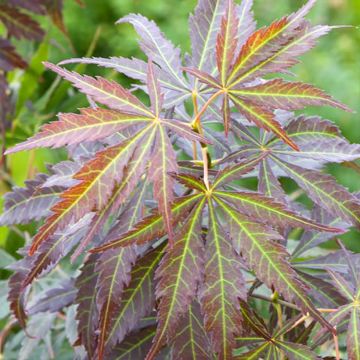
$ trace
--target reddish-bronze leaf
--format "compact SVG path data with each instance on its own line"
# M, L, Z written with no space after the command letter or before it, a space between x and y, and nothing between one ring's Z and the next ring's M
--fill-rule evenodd
M153 182L154 186L153 190L155 199L157 200L160 213L163 215L170 242L173 240L173 231L171 215L171 204L174 199L173 189L175 180L168 173L177 173L177 168L176 155L166 132L162 126L158 126L157 129L156 138L154 144L154 152L151 159L149 170L149 179Z
M43 126L40 132L33 137L22 143L8 150L7 154L19 151L40 147L60 147L66 145L72 145L94 140L103 139L121 130L133 125L142 125L151 121L151 118L143 116L127 114L117 111L109 110L98 108L94 109L90 108L88 109L81 109L81 114L59 114L59 120Z
M204 360L213 359L214 357L207 334L204 328L203 322L203 318L200 307L197 301L194 301L189 307L187 312L183 316L180 321L178 326L178 330L174 337L172 344L171 356L175 360L182 360L189 359Z
M213 204L209 202L209 230L206 243L204 283L201 288L200 293L200 301L205 320L205 329L210 334L210 338L214 349L218 355L218 359L233 359L232 352L235 346L235 336L240 334L242 327L242 316L241 316L239 299L246 301L247 293L244 279L241 272L241 261L239 255L235 253L230 240L225 232L219 223L219 220L215 214L215 209Z
M231 90L231 93L247 101L252 102L257 105L274 109L295 110L300 109L306 106L315 106L326 105L340 108L347 111L351 111L348 107L338 102L321 90L311 85L299 82L287 82L281 79L274 79L263 84L252 87L244 87L237 90Z
M158 281L156 288L156 296L159 301L158 312L158 326L151 350L147 356L147 359L153 359L154 357L165 344L170 343L177 330L181 316L185 314L188 308L195 297L196 291L202 276L204 256L204 248L201 233L201 225L202 215L205 199L202 199L194 208L187 218L180 231L175 235L173 247L169 247L156 272L156 278Z
M231 66L237 46L238 26L239 22L236 11L234 1L232 0L226 0L227 6L225 14L221 22L221 26L219 34L217 38L216 46L217 64L218 69L220 76L221 85L225 86L227 82L229 70Z
M0 69L4 70L5 71L9 71L15 68L19 68L23 69L27 67L27 64L18 54L15 49L9 41L5 39L1 38L0 39Z
M102 151L97 154L95 158L84 165L77 174L74 175L74 179L80 180L81 182L65 191L61 196L61 200L51 209L54 214L48 218L35 237L29 253L33 254L37 247L59 228L62 228L71 221L75 221L79 219L87 213L95 208L100 209L106 204L113 190L114 186L122 180L123 171L133 152L138 142L142 139L145 134L151 135L153 131L150 126L139 132L131 139Z
M41 40L44 34L43 30L40 28L39 24L35 21L28 15L21 12L15 7L10 6L6 5L0 5L0 19L6 26L10 36L13 36L19 39L23 38L31 40Z
M74 72L69 71L50 63L45 62L44 65L69 81L80 90L91 97L96 101L110 107L110 108L133 114L152 117L153 115L137 98L126 89L119 84L113 81L109 81L100 77L95 78L85 75L83 76Z

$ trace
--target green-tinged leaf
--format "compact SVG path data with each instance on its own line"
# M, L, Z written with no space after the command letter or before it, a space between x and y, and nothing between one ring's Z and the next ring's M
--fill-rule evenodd
M196 205L182 226L181 230L175 235L173 247L169 247L156 272L156 278L158 281L156 289L156 296L159 301L158 310L158 328L152 347L146 359L152 359L164 345L171 342L174 335L177 331L180 319L187 310L194 298L203 273L204 253L204 247L201 232L202 213L205 201L205 197Z
M205 329L210 334L210 338L214 349L217 353L219 359L232 359L232 352L235 346L235 336L240 334L242 327L242 316L241 316L239 299L246 301L247 293L244 279L241 272L242 265L239 255L235 253L230 240L222 228L216 215L214 206L210 201L209 206L209 230L206 243L204 283L200 292L200 301L205 319Z
M209 340L203 324L203 318L201 314L200 307L198 303L195 300L189 307L187 312L183 316L180 321L178 326L178 330L173 339L171 352L172 356L172 359L177 360L191 359L196 360L209 360L214 359L214 355L212 352Z
M246 82L254 78L262 76L270 72L284 72L289 68L295 65L299 62L296 57L306 52L315 46L318 38L327 34L333 27L327 26L317 26L313 27L305 20L297 30L297 36L288 39L288 42L282 46L277 48L269 57L263 60L245 72L236 81ZM316 1L311 1L313 5Z
M304 169L298 166L287 163L276 158L272 156L272 158L293 180L297 182L299 186L303 188L311 199L317 204L325 209L330 213L338 216L350 222L359 227L360 225L360 202L342 186L336 183L335 179L329 175L314 171Z
M118 247L127 246L133 244L141 245L154 239L164 236L166 233L166 227L165 227L162 215L158 213L154 215L150 215L134 226L134 229L120 236L115 236L115 239L111 238L107 239L108 243L91 250L91 252L102 252L108 249ZM175 201L172 207L172 218L174 222L180 221L182 219L187 216L189 209L191 209L202 196L201 193L180 198Z
M247 40L236 59L230 75L228 81L231 86L234 86L243 80L244 74L259 63L265 60L284 45L285 45L289 38L289 36L285 37L280 36L288 26L288 22L287 18L283 18L282 20L276 21L269 26L255 31Z

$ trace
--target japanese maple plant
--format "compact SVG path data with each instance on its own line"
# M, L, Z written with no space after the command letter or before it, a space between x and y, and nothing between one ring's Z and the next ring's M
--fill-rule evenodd
M76 113L60 113L57 121L44 125L36 135L8 150L7 154L42 147L67 147L69 159L56 165L6 196L5 210L0 219L1 224L24 223L45 218L29 246L22 251L23 259L13 266L14 273L9 282L9 303L19 324L26 329L28 317L40 312L64 313L70 305L76 307L77 339L72 345L90 359L315 359L348 354L348 359L360 359L360 291L359 256L345 248L338 237L352 226L360 227L360 196L349 192L321 169L329 162L350 162L360 157L360 146L348 143L334 123L316 116L295 115L293 111L309 106L330 106L350 111L348 107L311 85L273 77L274 73L291 75L289 69L298 62L297 57L314 47L318 39L334 28L330 26L312 26L305 17L316 1L310 0L296 12L256 31L251 0L245 0L239 5L232 0L200 0L190 18L191 54L184 55L167 39L153 22L140 15L131 14L117 22L132 24L140 37L140 46L149 61L119 57L70 59L57 65L45 63L46 67L70 82L89 98L89 106ZM68 71L63 65L77 62L111 68L135 80L133 87L128 90L116 82ZM72 272L68 279L39 297L30 286L69 256L72 262ZM289 194L282 185L286 176L301 189ZM319 244L335 240L334 250L319 251ZM306 206L297 200L299 194L306 194L312 205ZM148 94L150 105L144 104L135 94Z

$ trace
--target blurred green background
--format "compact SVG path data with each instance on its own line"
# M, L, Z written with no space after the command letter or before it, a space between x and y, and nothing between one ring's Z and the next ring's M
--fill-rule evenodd
M47 34L42 43L36 43L21 41L16 43L20 52L31 65L26 71L14 71L8 75L16 106L12 128L7 134L6 146L10 146L29 137L46 121L54 120L57 112L75 111L87 103L84 96L74 91L68 83L56 80L55 75L45 70L41 63L46 60L56 63L64 59L89 55L106 57L111 56L144 57L138 47L135 33L130 25L115 26L115 21L129 12L140 13L156 21L167 36L185 51L189 51L190 47L187 25L187 17L196 4L196 0L84 0L84 7L80 7L75 1L65 0L63 17L68 33L68 38L45 17L38 18ZM350 141L360 143L360 47L360 0L319 0L311 13L310 18L315 24L352 25L352 27L337 29L321 40L318 47L302 58L302 63L296 66L294 72L302 81L311 83L325 90L354 109L358 113L350 114L335 109L325 108L307 109L308 113L320 115L337 123ZM40 149L12 155L8 157L6 167L1 171L0 192L1 197L14 185L22 186L25 179L31 178L38 172L46 171L46 164L57 162L65 157L64 151ZM260 26L291 12L303 4L302 0L279 0L273 1L255 0L255 15ZM0 247L13 255L23 243L23 237L34 232L34 225L12 228L0 227ZM329 166L329 171L337 177L340 182L352 191L360 191L360 173L343 165ZM80 66L76 70L94 75L98 74L124 82L129 81L110 70L105 70L92 66ZM351 248L359 247L354 243L359 234L352 233L346 237Z

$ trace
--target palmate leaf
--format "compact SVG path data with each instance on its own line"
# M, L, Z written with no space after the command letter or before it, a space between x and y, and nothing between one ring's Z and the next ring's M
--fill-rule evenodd
M249 359L256 360L260 358L268 360L280 359L285 355L288 359L295 360L321 360L309 347L296 343L283 340L284 335L295 325L299 318L294 318L289 320L283 325L268 331L265 324L264 324L258 320L258 315L252 311L250 309L245 303L242 303L242 314L246 323L247 323L257 336L248 338L238 338L245 346L250 342L251 345L255 345L255 348L247 352L243 352L234 358L241 360Z
M223 94L223 113L225 132L227 134L229 127L230 108L229 99L234 104L239 112L249 120L268 131L272 132L295 150L299 150L298 146L289 137L275 118L273 111L275 109L293 110L309 105L329 105L348 110L348 108L314 87L303 83L289 83L279 79L272 80L263 84L250 87L246 84L252 79L247 74L253 70L258 68L291 41L299 35L299 31L307 24L303 18L313 5L315 1L310 1L296 13L273 23L269 27L261 29L253 33L242 47L239 54L233 64L233 50L236 45L236 35L234 30L237 19L230 10L234 7L229 5L230 12L224 17L220 34L217 44L217 62L220 75L218 79L210 78L210 74L206 74L199 69L184 69L216 90L220 89L217 94ZM230 73L228 73L229 64L232 64ZM270 68L267 72L272 72L276 69ZM252 76L256 75L258 71L254 70ZM231 28L232 32L227 30ZM280 71L281 67L276 70Z
M148 85L153 107L155 113L148 109L135 97L128 91L115 83L100 79L95 79L70 72L54 65L46 64L52 69L72 82L88 95L93 96L96 100L116 109L129 112L145 119L148 124L129 139L119 145L115 145L100 152L72 177L81 182L69 189L61 195L62 200L51 209L55 214L48 218L44 225L36 236L30 252L33 253L39 244L44 241L58 228L70 221L75 221L88 211L94 209L101 210L111 195L116 184L121 184L121 189L126 188L120 195L122 199L126 198L126 191L129 191L131 185L135 185L145 168L147 161L150 157L154 139L159 139L160 146L155 146L157 151L152 162L157 168L152 177L155 184L155 194L159 203L159 207L165 218L168 230L171 236L171 224L169 206L172 199L172 182L167 173L176 170L175 155L167 160L168 154L172 149L164 128L169 128L185 137L197 141L201 139L204 143L208 141L188 127L175 120L159 118L162 101L160 90L151 61L148 66L149 74ZM30 142L30 144L24 144L8 152L21 150L30 147L44 145L43 143L34 144ZM128 176L124 178L123 170L128 166ZM136 124L136 119L133 123L128 116L129 124ZM141 142L143 136L147 138L145 142ZM95 195L103 193L100 199ZM127 165L130 160L134 165ZM60 122L56 122L54 126L58 126Z
M172 344L171 356L173 360L190 359L203 360L214 359L214 357L207 334L204 328L203 321L199 304L195 300L189 307L187 312L182 317L178 326L179 330L175 335Z
M314 46L318 38L332 29L326 26L313 27L304 18L316 1L310 0L297 12L256 31L252 11L253 0L244 0L239 6L232 0L200 0L190 21L192 56L185 54L183 64L180 50L167 40L155 24L140 15L129 15L118 22L133 24L149 62L136 59L114 58L71 59L61 64L79 62L112 68L139 81L129 90L112 81L81 75L51 64L46 65L73 84L88 98L91 108L80 110L78 114L59 114L59 120L43 126L37 135L7 153L42 147L66 147L71 160L49 168L50 174L8 196L13 199L4 215L6 221L38 219L50 215L36 235L30 253L16 267L10 282L10 307L24 328L27 316L38 309L57 311L74 300L74 292L67 297L63 290L54 289L46 300L31 293L30 307L26 302L28 286L36 279L47 273L77 245L70 259L85 263L75 283L79 339L72 345L85 350L89 359L233 359L319 359L306 345L310 343L310 333L317 322L326 330L318 330L313 349L335 334L334 325L340 335L348 327L349 357L357 358L358 328L358 255L336 251L318 257L315 247L347 229L350 222L359 224L359 199L334 182L331 177L315 171L328 162L354 161L360 156L359 146L350 144L330 121L315 117L295 116L289 112L310 105L329 105L349 109L312 85L278 79L263 81L262 76L277 72L285 72L299 61L295 58ZM286 196L278 177L292 177L316 204L314 212L307 211L293 201L302 190ZM62 1L37 0L32 4L36 12L54 5L56 17ZM292 248L296 228L306 229L291 257L285 245ZM144 105L132 90L140 90L149 96L150 106ZM274 294L272 298L253 292L262 285ZM324 318L318 308L339 308ZM37 197L43 194L55 202L45 206ZM302 258L306 250L312 250L314 257ZM58 186L59 194L53 198L48 194ZM331 283L323 267L331 267ZM91 253L83 258L79 256L87 247ZM11 0L8 7L28 0ZM262 318L251 309L261 307ZM247 190L257 183L258 192ZM222 135L222 121L227 136Z
M304 311L309 311L311 315L329 329L332 328L322 317L310 302L306 294L306 288L288 262L289 255L283 246L275 242L280 237L267 228L253 221L245 215L241 214L220 199L216 198L217 202L226 216L226 220L230 225L230 235L233 241L235 250L245 258L260 279L270 287L274 286L283 296L291 301L295 301Z
M156 290L156 296L159 301L158 310L158 326L152 347L147 356L147 359L152 359L166 343L170 343L173 337L176 333L180 318L187 310L194 298L203 273L204 253L203 241L201 235L201 228L202 212L205 201L203 198L194 208L184 223L181 230L175 235L173 247L169 248L156 271L156 279L158 279Z
M233 298L246 297L245 293L240 291L242 282L240 273L236 276L231 274L239 272L241 263L229 244L226 245L226 238L218 224L213 222L209 230L209 235L206 245L208 249L207 257L212 266L205 267L205 282L202 286L201 302L205 312L209 317L204 319L207 330L214 334L213 342L219 354L225 358L231 355L231 333L237 334L240 318L235 326L237 302ZM175 237L174 248L170 247L157 272L161 274L160 281L157 288L160 293L159 318L160 325L148 358L153 358L160 348L170 340L172 332L178 328L178 319L182 313L182 309L187 307L195 293L198 276L194 277L194 266L201 267L201 260L195 266L192 258L196 255L201 256L199 250L192 249L191 266L189 264L183 269L189 256L187 252L192 241L199 242L200 230L189 232L189 227L199 221L202 211L201 209L206 198L200 200L203 195L192 195L192 200L197 199L198 204L194 207L191 214ZM267 226L256 223L229 206L222 199L226 193L214 190L214 198L223 211L229 211L230 220L226 222L237 224L231 226L233 237L246 235L244 239L238 240L233 239L233 245L236 251L249 261L246 252L253 255L256 248L261 259L264 257L270 260L269 266L271 270L267 271L257 269L258 265L264 263L257 257L251 257L251 265L260 278L270 286L275 286L286 298L299 304L304 311L308 311L324 325L331 329L329 325L314 308L306 295L303 284L287 260L289 256L283 247L276 243L281 237ZM124 246L136 243L141 239L141 243L148 241L160 236L158 232L153 231L154 225L159 217L150 217L134 230L115 241L94 250L101 251L116 246ZM276 220L281 225L288 220L290 223L307 227L319 226L325 230L330 228L316 224L272 203L265 205L266 210L276 216L284 215L282 221L272 219L272 226ZM206 192L198 179L188 175L181 174L176 177L183 183L195 189ZM211 293L223 285L227 290L234 279L238 279L237 290L227 291ZM191 285L184 288L184 279L188 279L188 270L193 269ZM162 298L169 299L166 303L165 315L161 315ZM256 212L257 221L266 222L264 214ZM277 273L280 279L274 280L270 274ZM217 329L230 329L222 333L220 337ZM214 319L213 314L217 308L218 317ZM212 218L212 205L210 205L210 218ZM188 243L188 247L183 247L185 239ZM216 259L219 266L213 266ZM166 283L163 283L166 269ZM276 257L272 252L277 248ZM176 238L184 239L179 243ZM255 248L250 246L255 241ZM177 253L181 248L182 254ZM196 212L197 216L190 216ZM145 238L143 231L147 232ZM263 238L266 233L268 238ZM258 198L258 204L262 202ZM211 281L216 282L212 286Z
M240 334L242 327L242 320L239 299L246 301L247 293L244 280L241 273L241 263L239 255L235 253L231 243L221 226L215 214L215 209L213 204L209 202L209 227L206 245L205 262L204 283L200 291L200 301L205 319L205 329L210 335L214 349L217 353L219 359L228 359L232 358L232 351L235 346L235 336Z

